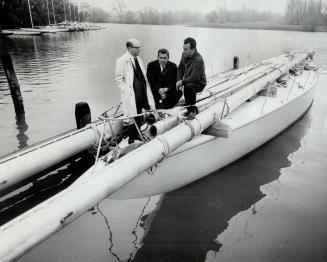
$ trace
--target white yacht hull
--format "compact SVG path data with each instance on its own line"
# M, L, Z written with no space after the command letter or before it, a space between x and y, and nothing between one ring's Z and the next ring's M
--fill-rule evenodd
M136 177L110 196L110 198L124 199L135 198L160 194L179 188L203 177L231 163L264 144L280 133L297 120L309 109L313 101L315 85L317 79L311 75L312 82L308 81L308 88L295 94L288 102L281 103L286 97L288 90L283 90L285 94L281 93L278 98L268 98L266 104L267 112L260 113L265 97L259 97L250 103L246 103L233 113L227 121L232 128L232 132L229 138L216 137L202 134L186 144L174 152L162 162L157 165L153 173L145 172L141 175Z

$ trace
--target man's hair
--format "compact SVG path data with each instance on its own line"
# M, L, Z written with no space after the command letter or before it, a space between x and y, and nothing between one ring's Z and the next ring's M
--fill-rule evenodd
M158 57L160 53L161 54L167 54L167 55L169 59L169 51L167 49L163 48L162 48L158 50Z
M192 49L196 49L196 43L195 39L194 39L190 37L188 39L187 37L184 41L184 44L188 44L189 43L190 44L190 48Z
M129 48L131 47L135 47L136 44L139 48L140 47L140 43L141 44L139 40L135 39L128 39L126 43L126 47Z
M129 47L133 47L133 43L131 41L127 41L126 43L126 47L129 48Z

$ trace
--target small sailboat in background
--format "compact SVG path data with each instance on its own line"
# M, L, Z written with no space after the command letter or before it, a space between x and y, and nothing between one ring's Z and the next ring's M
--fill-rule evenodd
M41 30L35 30L34 27L32 15L30 3L30 0L28 0L29 14L30 16L31 28L12 29L7 30L3 30L3 33L11 35L29 36L40 36L47 32L45 32Z
M55 13L54 8L53 0L51 0L52 12L54 24L51 24L50 13L49 9L49 5L48 0L46 0L46 3L48 18L49 25L47 26L33 26L32 16L30 11L30 13L32 28L20 28L21 30L29 32L35 32L50 33L65 32L69 32L69 28L64 26L57 25ZM66 11L64 7L64 15L66 19ZM28 9L31 10L30 8L30 4ZM65 3L63 3L64 5L65 7Z
M29 30L17 29L11 29L9 30L3 30L3 34L4 33L8 35L12 35L27 36L40 36L44 34L46 32L40 31Z
M90 23L86 21L81 22L80 19L79 10L74 10L80 8L77 6L71 6L70 0L68 3L69 15L70 21L67 21L66 6L65 1L63 0L64 12L64 21L59 23L58 23L56 18L53 0L51 0L51 5L53 20L53 25L51 22L51 18L49 4L48 0L46 0L46 4L48 19L48 26L35 26L33 22L32 12L31 9L30 0L28 0L28 6L30 19L31 27L26 28L26 27L18 29L9 29L0 31L0 37L5 36L13 35L28 36L39 36L45 34L63 32L87 31L92 30L98 30L102 28L97 25ZM73 8L74 22L72 19L72 7Z
M0 27L0 37L5 37L11 35L13 34L8 32L3 32Z

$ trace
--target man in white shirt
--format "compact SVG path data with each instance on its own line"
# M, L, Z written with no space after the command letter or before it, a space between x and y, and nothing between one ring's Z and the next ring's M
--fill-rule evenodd
M143 65L143 62L139 55L141 44L137 39L129 39L126 44L127 52L122 56L117 59L116 64L115 80L117 86L121 92L122 106L125 117L131 117L151 109L155 109L155 105L151 89L147 79ZM133 124L132 118L128 118L124 120L124 124L128 126L131 144L137 137L137 133ZM142 122L142 118L138 117L134 118L139 126Z

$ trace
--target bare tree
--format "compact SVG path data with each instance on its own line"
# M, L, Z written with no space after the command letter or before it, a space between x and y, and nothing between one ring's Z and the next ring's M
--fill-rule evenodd
M321 23L322 17L322 1L320 0L309 0L304 3L306 3L304 13L306 14L305 15L302 20L301 23L304 28L311 31L314 31L317 26Z
M117 13L118 17L119 17L120 23L123 23L126 10L127 10L126 5L124 1L125 0L115 0L112 4L112 11Z
M325 13L326 5L326 0L319 0L288 0L287 6L285 14L285 19L287 23L297 25L302 25L303 29L314 31L316 27L322 24L326 21Z
M167 12L163 12L160 17L160 23L165 25L172 24L176 22L176 17L172 11L165 11Z
M218 15L217 11L212 11L208 13L207 13L205 17L207 23L217 23L218 21Z
M132 11L128 10L129 11L126 11L124 16L125 20L125 23L132 24L136 22L136 18L134 13Z
M326 25L327 25L327 0L325 0L323 4L323 24Z

